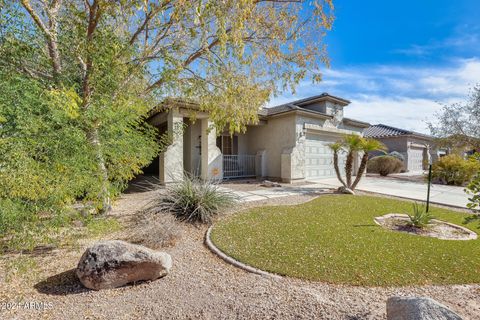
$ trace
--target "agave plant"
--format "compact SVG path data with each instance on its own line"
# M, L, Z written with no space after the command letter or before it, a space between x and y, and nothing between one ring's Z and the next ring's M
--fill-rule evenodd
M343 186L353 191L360 181L365 171L370 152L377 151L385 152L387 149L384 144L377 140L368 138L364 138L356 134L350 134L344 136L342 140L336 142L329 145L330 148L333 152L333 160L335 172L338 179ZM340 172L338 160L338 156L340 152L346 152L347 156L345 166L345 172L346 180L343 179ZM362 153L361 163L356 173L355 179L352 184L353 165L355 156L358 153Z
M413 207L413 213L411 216L408 212L407 214L409 218L408 225L418 228L423 228L427 226L434 217L428 212L426 210L424 206L414 202Z

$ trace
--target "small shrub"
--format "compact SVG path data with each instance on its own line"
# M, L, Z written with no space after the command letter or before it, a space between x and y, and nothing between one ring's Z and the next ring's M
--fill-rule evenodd
M33 207L24 202L16 200L6 199L0 199L0 237L3 237L7 233L13 231L17 231L21 229L25 224L39 219Z
M403 168L403 162L397 158L389 155L379 156L373 158L368 161L367 168L368 173L378 173L382 176L386 176L393 173L400 173Z
M175 217L170 214L164 213L158 214L147 210L136 215L132 225L126 230L127 234L125 241L143 245L153 249L157 249L174 246L179 238L181 237L181 230L178 221L176 221Z
M86 228L89 237L97 237L102 236L106 234L118 231L122 229L122 226L118 219L102 216L98 217L90 215L85 219L84 224Z
M51 206L37 207L35 211L32 206L24 205L20 202L0 199L0 254L5 253L32 252L38 250L49 250L58 247L66 246L74 244L77 240L83 237L89 236L97 237L103 234L119 230L121 226L116 219L104 216L99 217L89 214L84 214L73 208L57 208L55 211Z
M423 228L427 226L434 217L429 213L428 213L423 205L419 205L415 202L413 205L413 215L407 214L410 220L408 221L408 225L418 228Z
M480 161L473 157L465 159L460 156L455 154L451 154L440 158L437 162L434 163L432 167L432 177L435 182L450 185L455 185L460 186L464 185L470 181L474 175L480 171Z
M401 153L396 151L393 151L388 154L388 155L396 158L403 162L405 162L405 157Z
M235 198L232 193L220 190L219 186L211 181L205 181L186 175L183 181L167 189L167 193L159 197L158 201L150 208L155 212L172 212L176 218L180 220L190 222L211 223L214 216L221 210L233 205Z

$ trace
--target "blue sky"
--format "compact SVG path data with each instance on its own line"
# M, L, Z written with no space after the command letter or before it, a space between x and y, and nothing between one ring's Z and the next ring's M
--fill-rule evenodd
M352 104L345 108L346 116L369 122L373 124L380 123L428 133L425 122L434 119L433 114L439 110L441 102L447 104L464 100L472 86L480 82L480 2L476 0L420 0L388 1L372 0L368 1L334 0L336 21L325 39L331 61L330 69L323 68L323 82L314 85L308 80L301 82L295 95L286 92L270 101L271 106L325 92L351 100Z

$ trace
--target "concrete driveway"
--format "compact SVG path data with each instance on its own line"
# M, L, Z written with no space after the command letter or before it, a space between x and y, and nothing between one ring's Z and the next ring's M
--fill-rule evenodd
M427 191L427 183L422 183L373 177L363 177L357 188L357 190L365 191L422 201L426 201ZM433 203L465 208L468 201L468 197L463 187L440 185L433 184L431 187L430 201ZM336 178L332 178L328 179L322 179L311 181L319 187L339 187L340 184Z

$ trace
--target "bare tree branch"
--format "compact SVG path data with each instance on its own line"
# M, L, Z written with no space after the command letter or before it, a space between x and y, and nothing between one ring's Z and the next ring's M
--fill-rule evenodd
M102 11L97 0L92 3L94 4L89 4L88 13L88 22L86 38L87 42L87 55L86 62L81 63L84 74L82 84L82 91L83 103L82 107L85 109L89 107L90 102L90 98L92 91L90 85L90 76L92 71L93 63L93 58L89 46L92 43L94 34L99 20L102 13Z
M61 67L60 56L57 43L57 30L58 26L57 19L58 14L61 4L61 0L53 0L50 6L44 4L45 8L48 18L48 28L44 23L40 17L35 11L31 5L29 0L21 0L22 5L31 17L40 30L44 35L46 40L50 58L53 70L53 77L56 82L61 74Z
M220 39L217 36L208 46L200 48L188 56L182 64L182 68L184 69L204 54L210 51L216 46L220 43ZM148 87L146 91L149 92L157 87L161 86L164 83L165 79L163 78L158 79L158 80ZM225 32L230 33L232 29L228 28Z
M50 38L51 36L49 31L43 22L40 18L36 13L32 7L29 0L22 0L21 2L23 7L24 7L37 25L47 38Z
M42 79L53 80L53 76L44 72L32 69L29 68L24 65L23 64L20 68L20 71L22 71L26 73L31 77L37 79Z

